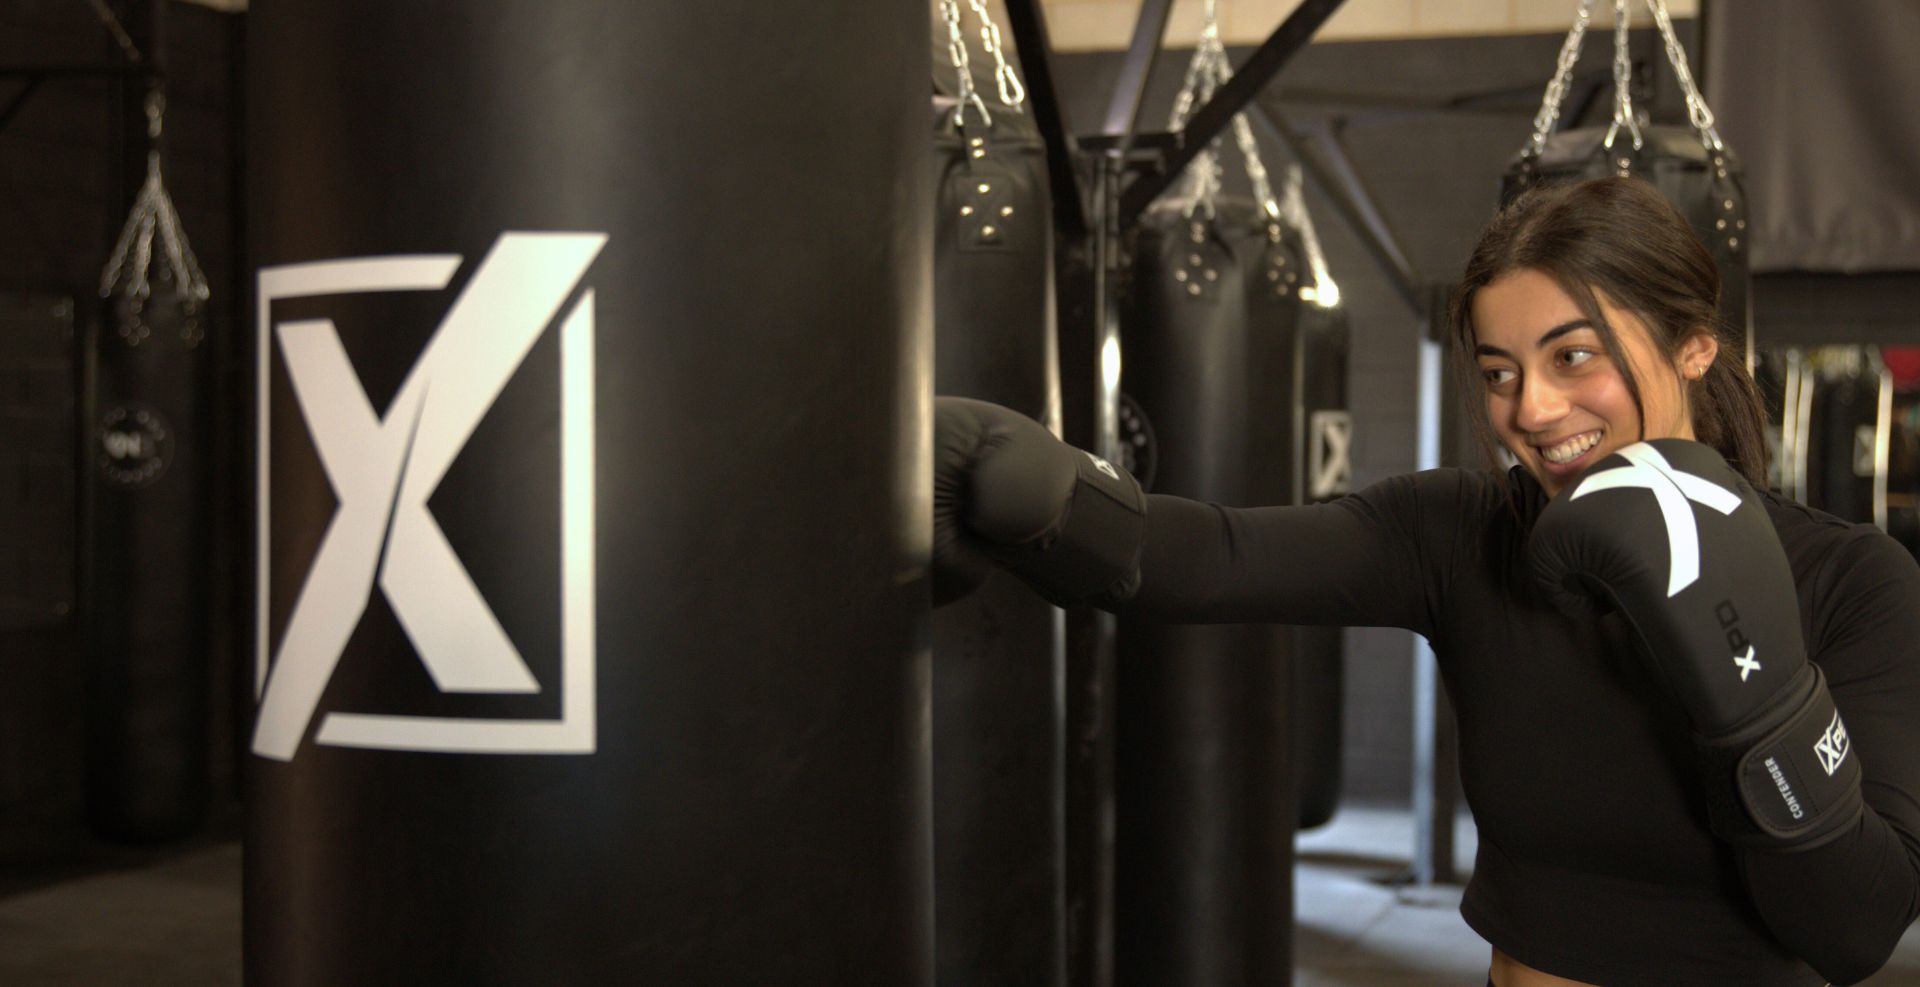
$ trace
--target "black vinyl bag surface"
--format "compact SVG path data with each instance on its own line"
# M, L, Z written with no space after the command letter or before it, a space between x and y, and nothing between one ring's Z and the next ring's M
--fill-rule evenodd
M1642 125L1643 141L1637 150L1627 132L1616 134L1611 149L1605 143L1608 127L1585 127L1551 134L1537 158L1523 151L1512 160L1503 176L1500 201L1504 207L1529 187L1625 174L1644 179L1654 185L1683 216L1712 255L1721 277L1720 315L1738 339L1746 340L1750 319L1749 223L1742 164L1730 147L1712 148L1697 132L1686 126Z
M1171 625L1121 621L1117 680L1115 966L1120 985L1188 985L1273 982L1289 969L1291 924L1293 793L1286 629L1265 625ZM1284 450L1253 452L1254 437L1284 417L1277 386L1256 395L1256 359L1270 375L1277 335L1262 336L1250 318L1249 272L1260 270L1270 240L1249 205L1219 202L1217 218L1189 217L1178 205L1149 211L1132 240L1121 319L1124 385L1154 437L1154 492L1237 505L1286 501L1283 483L1254 463L1286 462Z
M996 568L975 592L933 611L933 796L936 984L959 985L994 983L1063 984L1065 975L1063 644L1058 611L1014 576ZM935 236L935 393L992 401L1044 422L1058 419L1059 395L1051 208L1042 141L1029 114L994 103L989 124L971 108L957 127L951 96L934 98Z

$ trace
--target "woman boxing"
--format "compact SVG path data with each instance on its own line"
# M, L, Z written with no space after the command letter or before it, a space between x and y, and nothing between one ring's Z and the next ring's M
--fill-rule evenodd
M978 402L940 398L936 413L936 596L953 597L999 563L1057 603L1089 602L1140 620L1399 626L1428 637L1459 719L1461 776L1481 837L1462 915L1493 947L1489 981L1501 987L1577 984L1794 986L1857 982L1880 967L1920 908L1920 569L1901 546L1871 527L1848 524L1767 493L1763 411L1735 342L1715 320L1718 272L1684 220L1645 182L1614 177L1528 193L1494 218L1476 246L1453 305L1453 335L1481 433L1519 462L1509 473L1444 469L1391 479L1319 506L1237 509L1141 492L1127 475L1010 411Z

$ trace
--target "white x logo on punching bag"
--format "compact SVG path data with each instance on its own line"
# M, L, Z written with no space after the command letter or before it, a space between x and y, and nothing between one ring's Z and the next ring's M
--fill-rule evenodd
M1669 599L1698 579L1700 562L1698 530L1688 501L1698 502L1724 515L1730 515L1741 503L1738 495L1703 478L1676 470L1651 444L1637 443L1618 451L1631 465L1588 475L1571 495L1573 500L1597 491L1612 489L1645 489L1652 493L1663 517L1670 551Z
M257 755L291 760L377 584L437 688L448 693L527 694L542 690L429 510L428 501L484 417L607 241L600 233L509 233L499 237L433 334L383 416L374 411L330 318L271 323L271 304L279 298L444 288L460 264L458 255L357 258L263 269L259 281L260 513L259 715L252 747ZM593 293L589 288L561 320L562 675L565 681L561 720L500 720L338 713L326 717L316 739L323 744L391 749L509 753L584 753L593 750L592 375ZM270 340L277 337L294 393L338 505L302 586L271 665L267 664L268 482L268 358Z
M1352 422L1350 413L1343 410L1319 410L1311 413L1309 420L1309 452L1307 495L1310 500L1321 500L1345 494L1350 491L1352 474L1351 457Z

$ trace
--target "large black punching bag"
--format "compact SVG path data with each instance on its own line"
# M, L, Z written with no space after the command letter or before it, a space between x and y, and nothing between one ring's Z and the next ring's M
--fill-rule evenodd
M1734 151L1720 139L1706 102L1694 82L1682 46L1664 9L1656 10L1656 28L1664 43L1664 53L1687 106L1687 125L1639 124L1631 100L1631 84L1624 93L1619 86L1632 75L1626 22L1615 19L1613 123L1555 131L1588 23L1591 4L1583 5L1563 45L1555 79L1548 85L1530 140L1510 162L1502 178L1500 200L1503 207L1531 187L1619 175L1639 178L1655 186L1688 222L1712 256L1721 276L1720 319L1747 348L1751 348L1751 281L1743 166Z
M996 569L973 594L935 610L933 621L933 765L937 983L957 987L985 984L1055 985L1065 983L1064 852L1064 625L1059 612L1018 579ZM963 127L956 126L952 98L936 98L935 390L999 403L1043 422L1057 423L1059 412L1051 206L1042 142L1030 115L995 102L989 124L969 106Z
M1808 483L1804 499L1808 505L1853 522L1886 525L1886 459L1889 450L1893 383L1875 348L1852 346L1816 347L1807 354L1808 366L1801 383L1803 399L1810 412L1803 427Z
M108 264L115 274L101 323L93 333L89 400L86 571L88 817L95 833L117 841L154 842L185 837L204 821L209 793L210 673L211 533L209 466L213 457L206 396L212 383L203 296L196 291L197 267L186 267L187 246L176 259L169 247L176 228L147 219L165 231L127 238ZM143 174L155 181L147 156L160 153L156 138L129 148L129 190ZM132 104L159 99L157 90L124 96ZM129 204L144 214L154 203L129 195ZM151 288L144 296L132 284L144 276ZM154 22L152 43L160 47L160 24ZM160 103L146 102L157 118Z
M589 1L262 3L249 10L249 159L258 320L261 612L245 862L245 968L249 984L930 984L932 950L927 610L932 205L926 127L927 9L917 4L605 3Z
M1287 721L1288 670L1278 630L1264 625L1187 626L1122 622L1117 648L1115 971L1121 987L1285 983L1291 963L1292 840L1294 812ZM1232 504L1248 503L1255 485L1249 469L1251 354L1245 255L1268 244L1247 208L1221 204L1219 221L1191 220L1178 208L1158 208L1145 217L1132 245L1131 281L1122 316L1124 384L1153 428L1155 492Z
M1269 221L1264 244L1252 239L1240 257L1247 301L1249 436L1249 504L1313 504L1343 496L1351 487L1349 447L1351 428L1346 394L1348 329L1344 311L1322 296L1301 230ZM1276 657L1287 660L1289 680L1289 733L1298 829L1314 828L1331 820L1339 795L1342 736L1343 642L1341 627L1297 625L1273 628Z
M204 565L210 542L206 469L210 450L204 418L205 356L197 332L183 334L177 325L110 309L94 347L93 419L88 437L91 471L88 545L88 808L94 832L117 841L148 842L185 837L201 824L207 808L210 699L208 616L210 581Z
M1613 148L1605 147L1605 127L1581 128L1553 134L1537 157L1524 150L1513 159L1502 179L1501 202L1506 205L1529 187L1629 174L1653 184L1688 222L1712 256L1721 275L1720 318L1742 341L1749 337L1751 282L1746 235L1747 213L1742 164L1729 146L1709 146L1694 132L1679 126L1645 126L1643 145L1636 149L1626 136L1617 137Z

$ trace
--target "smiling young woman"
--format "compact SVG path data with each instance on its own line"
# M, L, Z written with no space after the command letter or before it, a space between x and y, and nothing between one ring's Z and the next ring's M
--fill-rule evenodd
M1719 275L1710 255L1671 205L1644 181L1604 179L1534 192L1499 215L1487 226L1467 266L1453 304L1456 352L1463 370L1487 395L1485 405L1468 402L1487 442L1506 448L1551 495L1587 467L1632 442L1665 437L1696 439L1714 448L1753 485L1766 487L1765 413L1757 389L1741 358L1744 342L1718 320Z
M1689 334L1671 362L1655 346L1651 332L1634 314L1622 310L1600 292L1599 304L1624 360L1614 361L1599 331L1557 281L1537 269L1523 268L1503 274L1477 292L1473 300L1474 352L1487 395L1487 419L1498 440L1553 494L1595 462L1635 441L1662 437L1695 438L1685 381L1697 379L1713 361L1719 346L1711 332ZM1620 364L1634 368L1633 378L1644 382L1637 402Z
M1859 981L1883 965L1920 906L1920 565L1885 533L1820 514L1767 491L1763 411L1735 340L1716 320L1718 273L1685 221L1646 183L1610 178L1530 191L1494 217L1472 254L1453 308L1456 353L1483 441L1517 458L1515 469L1442 469L1389 478L1337 501L1309 506L1241 508L1141 493L1125 472L1058 442L1038 424L994 405L942 398L935 403L935 565L953 587L1003 564L1058 604L1087 602L1138 620L1405 627L1429 639L1457 716L1462 786L1479 830L1478 854L1460 912L1492 948L1488 979L1498 987L1702 985L1709 987L1806 987Z

